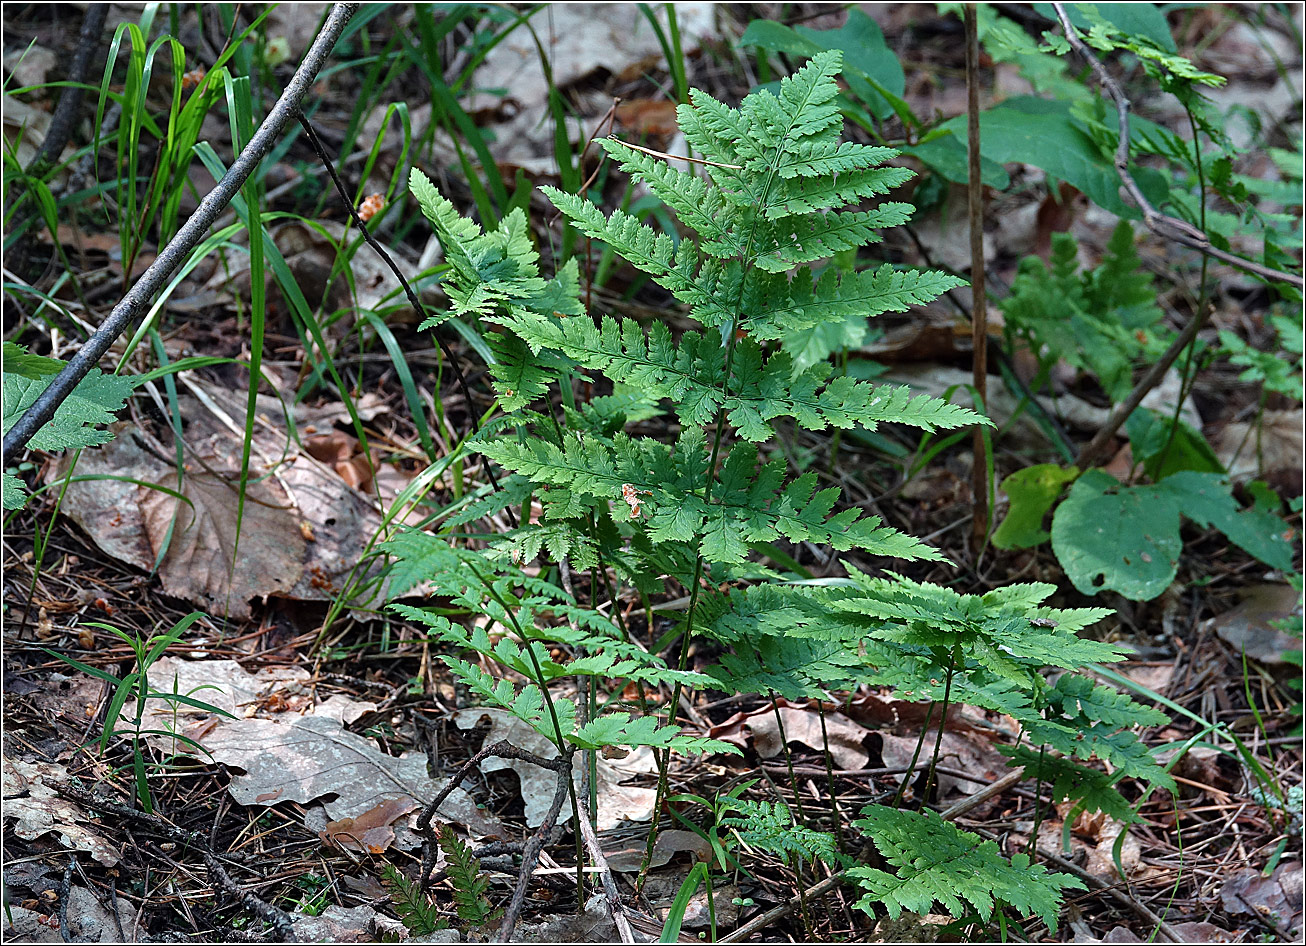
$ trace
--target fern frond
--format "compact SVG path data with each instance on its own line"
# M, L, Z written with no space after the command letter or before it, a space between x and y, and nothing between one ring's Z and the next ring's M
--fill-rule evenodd
M836 840L832 835L811 829L796 822L787 806L782 802L773 803L752 801L745 799L728 799L729 812L718 819L718 824L735 832L744 844L778 856L787 861L794 855L809 863L820 862L832 867L846 866L851 860L839 851Z
M507 680L495 679L475 665L456 657L441 655L440 659L468 689L490 703L506 710L556 744L570 737L575 732L576 706L570 699L554 698L553 703L561 733L555 730L546 706L541 689L535 685L527 685L519 691Z
M1088 725L1059 721L1034 719L1023 721L1033 744L1046 745L1065 756L1085 760L1095 757L1106 762L1123 777L1134 778L1172 790L1176 787L1173 779L1157 762L1148 747L1131 732L1100 723Z
M671 166L664 161L631 148L619 140L608 138L599 143L620 165L621 169L637 176L662 202L675 211L680 220L699 234L701 250L709 255L725 258L743 255L745 241L732 231L726 209L727 204L720 191L701 178Z
M842 275L830 268L815 283L808 269L800 269L790 281L782 276L758 274L749 288L756 302L745 307L744 325L753 337L763 340L779 340L789 333L809 328L820 323L853 316L871 317L888 312L901 312L933 300L947 290L964 284L963 280L944 273L896 269L889 263L876 269Z
M579 729L569 740L580 749L597 749L607 746L648 746L695 754L724 752L743 754L738 747L720 740L685 735L675 727L661 725L654 716L632 716L624 712L607 712Z
M731 284L737 283L739 271L737 261L723 261L703 256L690 240L681 240L678 247L668 235L655 231L624 211L615 210L610 217L584 199L547 186L540 188L557 208L571 220L582 233L606 243L634 266L644 272L690 307L692 316L706 326L728 325L734 316L735 297L730 294Z
M1040 779L1048 785L1054 803L1071 800L1090 812L1099 811L1118 821L1126 824L1141 821L1131 805L1114 786L1115 778L1097 769L1077 764L1063 757L1047 752L1040 752L1027 746L997 746L998 751L1012 760L1013 765L1023 766L1027 777Z
M815 492L816 474L808 473L783 486L784 461L769 462L754 476L757 454L754 446L741 443L731 450L721 471L721 487L709 504L691 491L700 480L681 465L688 459L679 447L674 458L668 446L645 439L633 440L621 434L609 445L596 438L568 438L563 447L537 439L524 443L501 441L479 444L477 450L513 471L539 482L560 486L612 501L619 501L627 485L646 497L653 512L648 524L655 541L689 541L701 535L704 555L723 564L742 563L749 552L748 543L772 541L782 536L792 541L814 541L844 550L856 547L881 556L908 559L940 560L940 553L915 539L883 525L877 517L861 518L861 510L849 509L830 514L839 491L833 487ZM699 463L707 459L700 451Z
M425 936L448 927L447 921L440 916L435 904L421 889L419 884L409 879L392 864L387 863L382 866L382 882L390 892L390 898L396 914L409 932L415 936Z
M997 843L959 829L929 810L919 813L873 805L863 810L863 818L853 823L869 835L887 862L898 869L896 875L868 867L853 867L848 870L868 892L856 906L870 913L872 903L882 903L895 920L903 910L926 915L937 901L955 918L967 914L964 900L987 922L996 905L1008 905L1022 914L1036 914L1055 932L1064 888L1085 889L1083 882L1073 876L1050 873L1041 865L1031 863L1027 854L1017 854L1009 861L1000 854Z
M435 832L437 844L445 855L447 872L452 886L456 912L461 922L475 929L492 919L496 912L485 895L490 885L489 880L481 874L479 859L473 856L470 847L455 833L450 825L438 822Z
M829 257L845 250L854 249L879 240L876 229L899 225L909 220L914 209L910 204L881 204L875 210L863 212L820 212L783 217L754 227L754 250L749 261L764 271L775 273L784 272L800 264Z

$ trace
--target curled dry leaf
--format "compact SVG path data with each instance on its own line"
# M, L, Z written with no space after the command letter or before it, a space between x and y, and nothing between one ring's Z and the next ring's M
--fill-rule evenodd
M419 807L417 801L407 795L387 799L357 816L329 822L319 836L325 842L333 842L346 849L377 854L383 853L395 840L394 821Z

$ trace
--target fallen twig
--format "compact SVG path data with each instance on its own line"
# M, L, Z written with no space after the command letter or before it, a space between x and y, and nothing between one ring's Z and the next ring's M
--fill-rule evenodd
M1130 130L1128 120L1129 100L1101 62L1083 41L1069 19L1063 3L1055 2L1052 6L1070 45L1089 65L1099 82L1115 103L1119 122L1118 143L1114 163L1125 190L1141 212L1144 223L1153 233L1268 280L1284 282L1299 288L1306 288L1306 282L1301 275L1281 271L1232 254L1213 246L1204 232L1183 220L1158 212L1147 199L1129 171Z
M253 893L240 887L230 875L199 833L185 830L152 814L148 814L68 784L58 784L56 790L90 809L111 813L119 817L137 822L185 847L196 851L203 859L211 874L221 887L238 900L251 912L272 926L282 941L298 942L290 915L278 907L262 900Z
M598 872L606 894L606 900L620 940L624 943L634 943L636 940L615 883L615 879L603 853L589 816L584 800L578 800L579 813L578 824L584 843Z
M554 830L563 804L572 788L571 758L569 754L556 761L563 765L558 770L557 788L549 810L537 833L528 840L523 849L523 858L517 886L509 903L496 938L496 942L509 942L519 918L534 869L545 842Z
M322 29L273 109L224 175L105 320L3 438L3 462L8 463L53 416L56 410L134 319L144 311L202 238L278 139L286 124L292 119L345 26L358 7L358 3L338 3L333 6Z
M437 843L432 821L438 808L470 772L477 768L483 760L490 757L523 760L557 772L570 771L570 759L545 759L521 749L506 741L501 741L492 745L484 747L466 761L427 805L418 820L418 829L423 838L423 856L419 890L425 890L429 883L436 857Z

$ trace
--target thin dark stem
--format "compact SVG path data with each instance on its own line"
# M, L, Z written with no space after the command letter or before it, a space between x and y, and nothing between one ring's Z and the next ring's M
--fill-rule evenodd
M546 759L523 750L504 740L483 748L466 761L427 805L418 820L418 829L423 837L423 855L419 889L425 890L430 880L436 854L436 839L431 823L438 808L471 771L475 770L485 758L496 757L526 761L544 768L556 771L571 767L564 759Z
M1119 134L1115 165L1121 181L1129 197L1140 210L1145 225L1155 234L1270 281L1284 282L1301 289L1306 287L1306 282L1301 275L1281 271L1237 256L1214 247L1205 232L1180 219L1160 213L1147 199L1129 171L1130 130L1128 120L1129 100L1098 58L1085 44L1070 21L1063 3L1052 3L1053 8L1070 45L1089 65L1099 82L1115 103L1118 112Z
M6 465L54 415L59 406L139 314L143 312L208 231L272 147L310 89L345 26L358 7L357 3L335 3L325 24L273 109L224 175L159 254L149 268L116 305L99 328L5 435L3 441L3 461Z
M968 101L968 212L971 261L972 317L972 380L977 410L987 413L987 315L983 237L983 186L981 173L977 20L975 3L967 3L964 10L966 45L965 53ZM986 445L983 427L977 424L973 432L972 499L974 514L972 524L971 547L978 560L987 537L989 521Z
M355 225L368 245L377 253L399 281L410 304L419 316L425 317L427 313L420 299L391 256L376 240L360 217L312 125L302 111L297 111L296 118L304 130L307 138L331 178ZM456 357L438 331L432 329L432 334L452 369L467 405L470 424L473 434L479 433L480 427L468 383ZM491 466L487 461L484 468L491 485L496 491L500 488ZM514 529L518 523L510 507L504 509Z
M921 801L921 811L925 807L935 782L942 741L950 699L951 686L955 675L958 656L956 647L950 655L950 661L945 680L945 688L939 725L930 765L927 774Z
M563 803L571 793L572 784L570 756L564 756L560 761L563 767L558 770L558 784L549 810L537 833L523 847L523 858L517 885L504 916L496 942L510 942L521 912L531 876L545 842L556 825ZM578 825L580 817L576 815Z
M793 761L776 696L772 693L771 704L777 724L777 729L790 781L790 787L794 794L796 808L801 822L806 822L806 816L796 775L793 766Z
M907 786L910 782L915 771L933 715L937 702L931 701L914 753L903 779L893 797L890 807L897 808L901 802Z

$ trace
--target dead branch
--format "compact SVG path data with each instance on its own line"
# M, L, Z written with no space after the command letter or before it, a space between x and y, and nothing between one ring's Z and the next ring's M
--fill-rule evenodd
M298 942L290 915L280 908L262 900L253 893L237 884L199 833L188 831L170 823L155 815L145 813L66 783L55 786L56 790L88 808L110 813L119 817L139 823L181 845L196 852L202 857L212 876L225 891L238 900L251 912L270 925L283 942Z
M1298 288L1306 288L1306 282L1301 275L1284 272L1229 253L1213 246L1205 233L1185 221L1159 212L1148 201L1129 171L1130 130L1128 120L1129 100L1098 58L1085 44L1070 21L1062 3L1052 3L1069 44L1089 65L1099 82L1115 103L1119 122L1118 143L1114 163L1126 192L1140 210L1145 225L1156 235L1271 281L1285 282Z
M227 171L142 276L112 310L106 320L5 435L1 446L5 464L29 443L32 436L53 417L55 411L134 319L148 308L153 299L200 241L281 135L286 124L291 121L344 28L358 7L358 3L335 3L324 26L271 112Z

